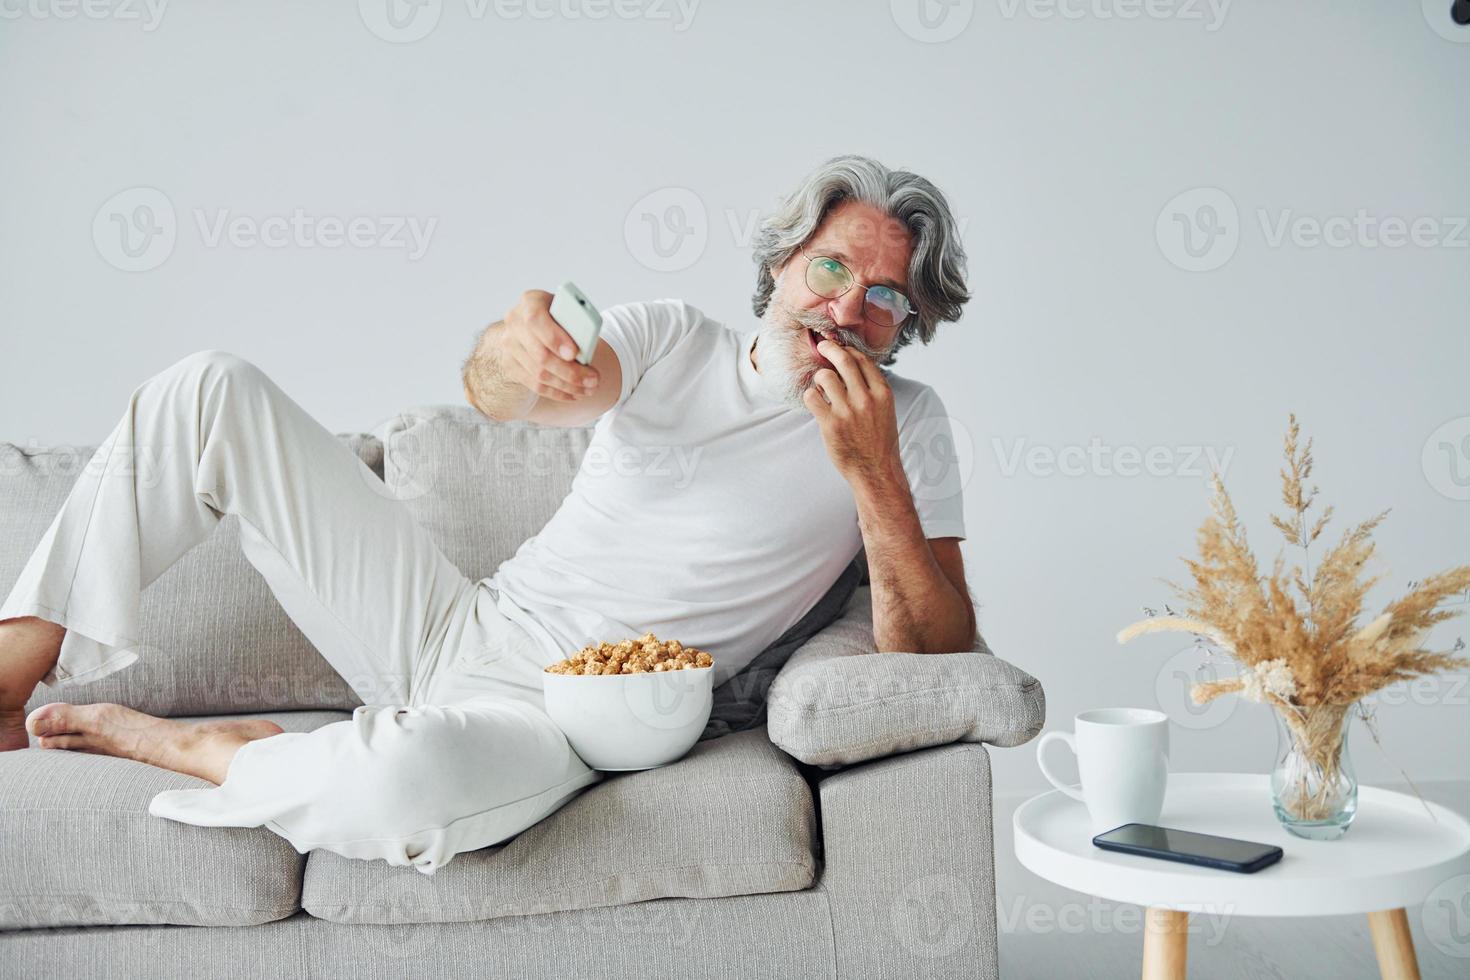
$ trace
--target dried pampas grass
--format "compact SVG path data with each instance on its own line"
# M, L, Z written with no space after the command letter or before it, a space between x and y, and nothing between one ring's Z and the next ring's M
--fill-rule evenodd
M1211 513L1197 533L1199 560L1184 559L1194 579L1192 588L1165 581L1186 603L1184 614L1144 619L1117 633L1120 644L1146 633L1183 630L1210 641L1241 664L1239 677L1193 684L1190 697L1199 704L1231 692L1275 707L1301 757L1292 767L1280 802L1295 819L1307 821L1326 819L1339 805L1342 740L1348 711L1360 699L1400 680L1467 667L1469 659L1419 645L1431 627L1460 613L1439 608L1446 598L1470 591L1470 566L1462 566L1428 577L1360 629L1357 625L1367 592L1382 577L1361 575L1374 550L1371 534L1388 514L1386 510L1351 528L1311 567L1312 548L1333 516L1329 505L1315 521L1307 518L1319 488L1305 489L1312 470L1311 440L1299 448L1299 426L1293 413L1285 440L1286 468L1281 471L1284 514L1270 517L1288 545L1302 549L1302 567L1288 570L1279 555L1269 576L1262 576L1219 473L1212 474Z
M1470 666L1467 658L1421 648L1420 641L1433 626L1460 613L1439 608L1446 598L1470 591L1470 566L1461 566L1424 579L1365 626L1357 628L1366 594L1382 577L1361 575L1374 550L1371 534L1388 514L1386 510L1351 528L1311 567L1312 548L1333 516L1329 505L1315 521L1307 518L1319 488L1305 489L1313 464L1310 439L1299 449L1300 428L1293 413L1285 440L1286 467L1281 472L1285 514L1270 517L1288 544L1302 549L1303 565L1286 570L1284 557L1277 557L1270 576L1263 576L1219 473L1212 474L1211 513L1197 533L1199 560L1183 559L1193 576L1192 588L1165 581L1186 603L1183 615L1143 619L1118 632L1120 644L1145 633L1180 630L1204 637L1236 659L1245 670L1241 678L1197 684L1191 694L1200 703L1225 693L1246 691L1251 681L1250 671L1264 664L1288 671L1293 693L1284 699L1265 684L1266 699L1300 718L1299 708L1322 705L1347 705L1400 680Z

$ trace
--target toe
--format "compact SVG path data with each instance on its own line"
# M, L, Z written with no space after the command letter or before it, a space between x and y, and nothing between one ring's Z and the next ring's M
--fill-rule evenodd
M31 734L37 736L57 735L74 731L71 705L57 702L43 705L30 713L25 722L26 730Z
M45 749L56 749L79 750L85 747L85 736L70 734L60 735L42 736L38 738L38 747Z

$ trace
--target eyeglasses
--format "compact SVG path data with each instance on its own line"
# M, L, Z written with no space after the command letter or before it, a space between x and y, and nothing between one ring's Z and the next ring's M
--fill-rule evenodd
M808 262L805 277L806 286L823 298L834 299L844 294L855 285L864 285L857 282L850 269L840 261L832 257L822 255L812 256L800 250ZM899 327L909 316L919 312L904 294L888 286L872 285L865 287L863 310L864 316L873 323L886 328Z

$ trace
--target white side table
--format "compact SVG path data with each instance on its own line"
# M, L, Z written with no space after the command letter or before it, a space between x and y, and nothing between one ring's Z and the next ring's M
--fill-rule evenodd
M1160 826L1280 845L1285 854L1279 863L1251 875L1107 851L1095 847L1084 805L1055 790L1026 801L1014 814L1015 852L1022 865L1043 878L1082 893L1146 907L1143 980L1176 980L1185 976L1189 912L1245 916L1307 916L1367 913L1382 976L1388 980L1420 977L1404 907L1423 902L1436 885L1470 870L1470 820L1438 805L1408 795L1370 787L1361 787L1358 812L1349 833L1339 841L1319 842L1293 837L1278 824L1272 809L1267 775L1222 773L1171 773Z

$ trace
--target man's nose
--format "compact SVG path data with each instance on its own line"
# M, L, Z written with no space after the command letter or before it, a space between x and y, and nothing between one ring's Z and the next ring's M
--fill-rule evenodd
M864 291L856 286L829 302L828 314L838 326L847 329L859 330L865 321L863 313Z

